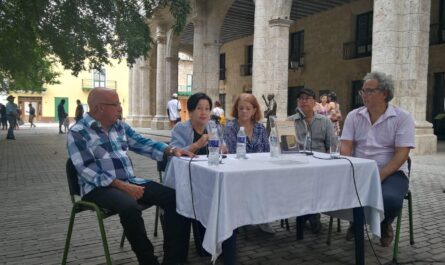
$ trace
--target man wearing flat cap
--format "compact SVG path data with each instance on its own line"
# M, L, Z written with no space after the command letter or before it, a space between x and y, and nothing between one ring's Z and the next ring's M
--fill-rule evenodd
M11 95L7 97L8 104L7 102L6 107L6 113L9 124L8 132L7 135L6 139L11 140L15 140L14 131L14 127L15 129L18 115L18 108L16 104L14 102L15 97Z
M297 139L301 150L305 141L307 135L309 134L310 142L306 148L309 152L315 151L324 153L329 151L331 138L334 134L333 126L332 123L328 117L319 114L314 111L316 100L315 92L309 88L302 88L297 95L297 107L296 114L289 117L288 120L294 120ZM321 231L320 214L310 214L305 216L301 216L302 220L309 220L312 232L317 234Z

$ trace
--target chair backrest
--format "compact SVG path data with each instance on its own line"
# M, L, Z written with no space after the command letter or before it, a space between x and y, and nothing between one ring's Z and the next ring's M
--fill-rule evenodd
M161 161L157 161L157 171L160 172L165 172L166 167L168 162L168 159L165 159L165 156L164 159ZM168 145L170 142L168 141L164 142Z
M410 157L409 156L407 160L408 174L408 178L410 178L411 168L411 166L412 162Z
M160 172L165 172L166 167L168 162L168 159L164 159L161 161L157 161L157 171Z
M72 196L72 200L74 200L74 195L76 195L80 196L80 187L78 181L77 171L71 159L69 158L66 163L66 172L69 189L70 195Z

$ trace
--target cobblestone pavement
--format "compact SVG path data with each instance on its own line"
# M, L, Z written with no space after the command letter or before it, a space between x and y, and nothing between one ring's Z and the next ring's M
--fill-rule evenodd
M53 126L42 128L38 123L35 129L22 128L16 132L17 141L5 141L5 131L0 131L0 264L60 264L62 256L71 206L65 174L65 163L67 156L65 145L66 135L57 135L57 128ZM430 156L421 156L413 157L413 168L411 183L414 201L415 246L409 246L407 208L405 204L403 215L399 260L405 264L445 264L445 228L444 224L445 186L445 152ZM354 244L344 240L347 222L342 220L342 232L333 232L332 245L326 245L328 217L322 216L323 229L320 235L314 235L307 231L303 241L295 241L295 219L291 219L291 232L281 228L278 221L273 223L277 234L271 235L262 233L255 227L247 227L247 233L241 229L238 239L238 264L244 265L259 264L354 264ZM73 237L68 258L69 264L105 264L96 218L91 212L85 212L78 215L75 221ZM136 259L127 242L123 249L119 249L119 239L123 232L117 217L112 217L105 222L113 264L136 264ZM132 154L136 172L141 177L157 179L155 163L143 157ZM147 230L158 255L162 257L162 233L157 238L153 237L154 217L154 207L143 212ZM383 264L390 261L392 256L392 248L382 248L377 240L373 240L377 255ZM197 257L193 244L190 244L189 265L210 264L209 258ZM365 247L367 264L378 264L368 243ZM155 136L158 140L168 140L160 134Z

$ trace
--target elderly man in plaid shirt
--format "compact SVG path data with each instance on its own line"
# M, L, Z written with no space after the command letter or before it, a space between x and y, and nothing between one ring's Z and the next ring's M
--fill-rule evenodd
M181 264L187 260L188 240L185 218L176 213L176 203L174 190L152 181L142 184L136 184L133 168L126 151L130 150L156 160L161 160L168 156L194 155L188 151L170 147L161 142L157 142L143 137L137 133L128 125L120 120L122 109L118 94L113 90L102 88L96 88L91 91L88 97L89 112L69 130L67 147L69 155L77 169L82 198L95 203L101 207L114 211L118 213L126 236L137 257L139 264L159 264L153 251L153 247L147 236L141 211L138 207L138 203L152 205L157 205L164 209L164 259L163 264Z

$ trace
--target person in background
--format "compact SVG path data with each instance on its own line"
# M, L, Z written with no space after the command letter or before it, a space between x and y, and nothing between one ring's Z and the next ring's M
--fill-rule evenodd
M240 127L244 127L247 138L246 147L246 153L270 152L270 148L266 129L260 121L262 118L262 112L255 96L251 94L243 93L235 100L234 106L233 104L231 116L235 118L228 122L224 131L224 140L227 146L228 152L232 154L236 153L237 135ZM259 228L264 232L272 234L276 233L270 223L259 224Z
M415 125L412 116L406 111L389 103L394 95L394 85L391 77L382 72L374 71L365 75L363 86L359 93L363 100L363 106L352 111L346 117L341 137L341 155L352 156L375 160L379 169L382 191L385 217L381 224L381 237L380 241L383 247L389 246L394 238L392 223L399 213L403 205L403 201L409 185L407 162L410 150L415 147ZM353 237L352 225L347 232L346 239L350 241Z
M58 105L58 110L59 128L59 134L61 134L65 133L66 132L66 128L65 131L65 132L62 131L62 126L64 126L64 122L68 115L65 110L64 106L65 102L65 99L62 99Z
M331 138L334 134L333 125L329 118L314 111L314 108L316 104L315 93L311 88L302 88L297 96L297 113L287 118L289 120L293 120L295 123L296 134L300 149L301 150L307 134L310 133L310 142L309 151L315 151L324 153L329 152ZM309 220L312 232L318 234L321 230L320 213L316 214L310 214L301 217L305 220Z
M328 97L325 93L320 96L320 100L319 104L318 101L314 107L315 112L321 115L325 116L329 116L330 110L330 106L328 102Z
M221 107L221 104L219 100L216 100L215 103L215 107L212 109L211 114L211 119L215 121L218 124L225 125L225 118L224 111Z
M14 128L15 130L18 114L18 108L16 104L14 102L15 97L11 95L7 97L8 104L7 102L6 107L6 113L9 124L9 128L8 130L6 139L11 140L16 140L15 136L14 135Z
M76 101L77 106L75 112L75 120L76 124L80 119L82 119L84 112L84 110L80 100L78 98Z
M208 124L212 107L212 102L209 96L204 93L198 92L189 97L187 104L187 111L188 109L190 119L186 121L178 123L172 130L172 136L170 145L174 147L182 148L198 155L208 155L208 142L210 129ZM224 265L231 265L236 264L236 233L234 232L231 237L230 237L222 243L222 247L223 261ZM204 226L198 220L190 220L193 230L195 245L199 256L207 256L209 255L202 246L205 230ZM222 152L226 153L227 151L224 146Z
M181 109L181 105L178 99L178 95L177 93L173 93L171 99L168 101L167 106L167 113L169 118L170 124L170 128L172 128L176 125L175 124L181 121L180 113Z
M35 123L34 125L35 112L35 108L31 105L33 104L29 103L29 111L28 112L29 116L29 121L31 129L32 127L36 127Z
M0 117L1 127L2 125L1 129L3 130L7 130L8 128L7 121L6 106L0 103Z
M78 173L80 192L83 200L94 202L100 207L108 209L118 213L125 235L137 257L139 264L160 265L154 253L153 246L147 236L142 213L138 205L143 204L160 206L164 211L164 256L163 265L176 265L185 263L188 249L188 242L185 229L186 219L180 215L176 213L175 191L154 181L149 181L143 184L132 184L131 180L135 178L133 166L127 153L130 150L158 161L165 159L169 156L194 155L190 152L177 148L169 147L164 143L145 138L136 132L128 125L118 119L122 114L122 109L118 94L114 90L103 88L95 88L90 93L88 97L89 112L69 130L67 137L67 145L68 153Z
M17 127L15 127L17 130L21 128L18 127L21 125L23 125L24 122L23 121L21 115L22 117L22 111L18 106L17 113L16 123L15 126Z
M330 107L330 113L329 117L333 124L336 135L340 135L341 130L340 125L340 121L342 120L342 116L340 108L340 105L337 100L337 96L335 92L330 92L328 95L328 99Z

